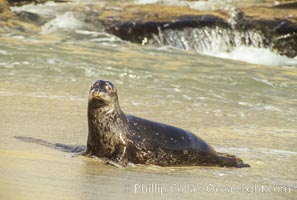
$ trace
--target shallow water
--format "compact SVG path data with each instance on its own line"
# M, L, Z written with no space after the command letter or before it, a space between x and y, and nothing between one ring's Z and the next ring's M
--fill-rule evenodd
M294 199L297 194L297 175L296 171L297 157L297 66L277 66L257 65L239 61L216 58L167 47L141 46L120 40L103 32L87 31L76 27L65 32L61 30L33 35L14 33L3 34L0 38L0 131L1 135L0 154L0 199L121 199L181 198L236 199ZM131 166L121 169L107 165L102 160L77 156L41 145L22 141L14 137L30 137L43 140L53 144L58 143L70 146L85 145L87 136L87 124L86 113L88 90L91 83L97 79L106 79L115 83L118 88L121 107L126 112L142 117L174 125L191 131L202 137L218 151L236 154L252 167L241 169L210 167L199 167L165 168L154 166Z

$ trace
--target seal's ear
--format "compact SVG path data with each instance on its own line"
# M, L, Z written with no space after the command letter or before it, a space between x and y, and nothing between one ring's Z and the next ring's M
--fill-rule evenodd
M113 91L113 89L112 85L108 82L106 82L105 87L106 91L110 92L109 93Z

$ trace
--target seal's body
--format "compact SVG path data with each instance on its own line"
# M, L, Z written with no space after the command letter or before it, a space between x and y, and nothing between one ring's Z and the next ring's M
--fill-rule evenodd
M116 88L110 81L97 80L91 87L89 95L88 112L88 120L89 130L86 155L91 156L96 156L110 159L124 166L129 162L137 164L153 164L163 166L191 166L195 165L214 166L241 167L245 167L250 166L243 163L242 160L232 155L226 154L218 153L209 145L205 141L188 131L168 125L136 117L131 115L126 115L120 108Z

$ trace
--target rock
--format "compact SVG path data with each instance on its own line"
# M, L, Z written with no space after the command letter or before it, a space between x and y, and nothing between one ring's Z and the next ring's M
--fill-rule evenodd
M1 21L6 21L10 18L11 18L13 14L12 13L9 7L7 0L0 0L0 17Z
M286 9L297 9L297 2L290 2L288 3L280 4L275 6L275 8Z
M31 3L37 3L37 0L8 0L8 3L11 5L15 6L19 6Z
M195 10L189 8L176 6L167 6L152 4L148 5L130 5L122 7L111 7L107 6L100 15L99 19L103 24L108 32L114 34L122 39L140 43L144 37L150 38L153 33L157 33L159 30L172 29L182 29L188 27L217 26L227 26L227 14L222 12L206 12Z
M10 30L26 32L32 33L33 32L35 33L40 31L40 27L37 26L31 23L23 22L25 21L20 20L16 14L12 12L7 1L8 0L0 0L0 33L3 32L10 32Z
M47 21L46 19L42 17L37 14L25 11L20 11L22 12L17 12L16 15L21 21L26 22L32 24L36 24L34 25L40 26L46 23Z
M291 4L283 4L283 6L268 7L250 8L243 9L243 12L246 13L246 18L243 22L244 26L249 29L253 29L261 31L269 41L272 45L272 48L282 55L285 55L289 57L293 57L297 56L297 9L294 8L295 4L289 3Z
M282 6L270 7L253 7L238 9L234 12L228 13L225 11L200 11L191 9L186 7L172 6L167 6L154 4L144 5L128 5L119 4L110 6L107 5L99 15L98 18L106 28L107 31L123 39L138 43L142 42L144 38L150 39L153 35L165 30L181 30L189 28L218 27L222 29L228 29L228 31L235 31L244 32L248 30L259 32L265 36L265 45L275 51L282 55L293 57L297 56L297 10L294 8L295 4L286 7L286 9L282 9Z

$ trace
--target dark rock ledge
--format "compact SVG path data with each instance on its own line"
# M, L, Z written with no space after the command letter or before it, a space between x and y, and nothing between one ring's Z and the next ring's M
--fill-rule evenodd
M221 28L230 29L239 31L252 30L261 32L265 37L265 43L270 46L277 52L282 55L293 57L297 56L297 11L296 7L297 3L292 3L288 5L283 4L275 7L254 7L239 9L235 9L232 13L227 13L223 11L199 11L184 7L155 5L137 5L115 6L106 6L97 18L104 24L108 33L114 34L122 39L138 43L142 42L144 38L151 38L152 34L156 34L167 29L180 30L191 27L191 28L212 27L217 26Z
M11 32L12 30L16 31L27 32L31 32L36 33L40 31L40 27L34 24L26 22L25 20L20 20L20 16L12 12L7 1L8 0L0 0L0 33L3 32Z

